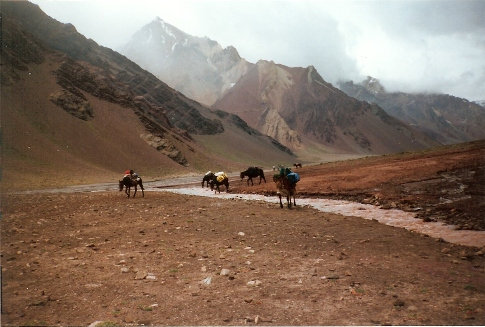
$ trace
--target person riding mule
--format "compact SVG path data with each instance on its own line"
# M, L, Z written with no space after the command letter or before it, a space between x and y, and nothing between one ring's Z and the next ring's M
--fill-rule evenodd
M127 177L127 176L131 178L131 179L136 181L137 180L140 178L136 172L135 173L133 169L130 169L125 171L125 175L122 177Z
M136 196L137 190L138 185L139 185L142 191L142 197L144 197L144 190L143 183L141 177L139 177L137 173L135 173L133 169L132 169L125 171L125 173L122 179L123 180L119 180L119 191L122 191L124 187L126 187L125 192L125 193L129 198L130 196L131 187L134 187L135 189L133 196L134 197Z

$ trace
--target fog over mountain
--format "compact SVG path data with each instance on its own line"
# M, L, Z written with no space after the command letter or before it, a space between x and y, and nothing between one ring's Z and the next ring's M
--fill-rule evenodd
M211 105L224 94L224 92L233 86L252 64L240 57L236 49L230 46L223 49L217 42L206 38L192 36L187 34L157 17L157 18L134 34L129 42L118 50L130 59L149 71L163 81L192 99L207 105Z
M476 103L449 95L443 94L430 94L418 93L412 94L400 92L387 92L378 80L368 76L364 81L358 83L350 82L339 83L339 88L347 94L357 99L371 103L375 103L389 114L414 127L440 143L447 144L466 142L485 138L485 108Z
M412 1L407 0L389 1L361 1L273 0L251 1L238 0L224 1L217 0L139 1L68 1L34 0L46 13L64 23L72 23L80 33L102 45L116 49L126 43L135 32L158 16L168 23L191 35L202 37L206 36L220 43L223 48L233 45L241 57L251 62L270 60L289 66L298 67L314 66L326 80L334 84L341 80L359 81L368 76L376 76L389 91L446 93L471 100L485 100L485 21L482 16L485 11L485 1L479 0L456 1L452 0Z

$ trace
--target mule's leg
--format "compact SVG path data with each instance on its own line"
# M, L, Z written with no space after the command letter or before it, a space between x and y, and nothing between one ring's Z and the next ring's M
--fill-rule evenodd
M287 205L290 210L291 207L291 203L292 205L291 200L291 196L288 192L287 199Z
M296 205L296 203L295 194L293 194L293 201L295 207Z
M130 197L130 187L128 186L126 186L125 192L128 198Z
M280 208L283 208L282 197L280 193L278 193L280 204Z
M133 199L136 195L137 191L137 185L134 185L134 192Z
M252 177L250 177L251 182L252 186L254 185ZM249 180L248 181L249 183Z
M144 188L142 183L140 179L140 181L139 184L142 191L142 197L144 197Z

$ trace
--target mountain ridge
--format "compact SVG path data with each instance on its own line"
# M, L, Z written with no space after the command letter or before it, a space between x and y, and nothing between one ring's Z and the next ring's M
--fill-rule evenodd
M400 119L407 124L420 130L432 138L444 144L462 143L481 139L485 139L485 132L482 128L485 124L485 108L468 100L444 94L422 93L387 92L377 79L370 76L357 84L351 81L339 83L339 87L350 96L360 100L379 105L389 114Z
M394 129L392 139L403 137L403 140L391 141L381 141L377 135L370 136L370 132L363 132L364 127L356 129L336 127L341 120L353 121L349 114L345 115L345 111L351 111L358 116L362 114L355 106L367 107L352 100L344 99L348 96L324 80L313 66L306 67L306 72L300 72L301 67L289 67L262 59L255 64L245 62L232 47L224 49L215 41L205 38L193 37L160 20L156 19L139 30L125 48L125 54L157 75L162 76L175 88L186 94L197 94L196 99L210 103L214 101L213 108L220 109L239 115L252 127L264 134L274 138L291 149L303 154L306 148L312 148L323 154L329 151L347 151L359 153L382 153L400 151L430 146L438 144L422 135L414 135L409 126L404 126L388 117L378 108L366 109L370 116L365 119L374 121L368 129L374 129L380 119L387 127L391 122L396 126L400 125L401 133ZM244 66L226 87L216 86L212 81L224 79L225 71L211 68L212 57L215 53L224 58L224 51L233 51L232 65L240 64ZM334 107L336 102L340 101L339 106L348 106L349 108L333 108L334 112L330 116L323 114L324 109L318 107ZM161 45L156 43L157 38L152 35L162 35L164 50L160 50ZM159 26L178 31L178 36L166 41L174 34ZM184 83L180 84L174 79L184 79ZM174 53L178 48L181 52L176 57ZM235 90L239 90L242 95L235 95ZM151 48L147 42L155 42ZM204 75L210 69L210 77ZM209 92L208 85L214 87ZM310 109L302 110L307 105ZM148 64L150 60L156 61Z
M191 36L168 24L169 27L175 29L184 35L185 44L190 39L199 44L198 51L186 46L183 55L179 55L171 73L167 73L164 78L172 80L172 86L183 93L192 95L197 100L207 104L220 103L225 96L230 93L232 88L259 63L254 64L245 62L243 70L239 70L237 75L232 78L231 83L215 85L212 81L224 79L224 74L220 70L214 69L210 71L211 77L204 76L203 72L207 70L211 63L211 57L213 53L234 52L233 62L243 62L236 49L229 47L223 50L217 42L206 37L202 38ZM423 115L431 121L422 126L418 118L410 119L407 109L392 107L389 103L372 101L376 97L383 97L387 92L377 78L368 78L365 82L365 87L369 95L360 97L356 94L344 93L361 101L366 101L384 107L386 113L405 122L408 128L416 128L436 143L449 143L464 142L484 137L479 128L474 126L468 126L466 122L457 125L456 118L446 120L443 115L435 113L443 110L448 111L447 116L454 115L458 117L459 113L452 113L452 106L457 106L457 102L453 98L442 95L440 100L432 101L435 105L439 103L437 110L427 111L424 102L420 105L424 111ZM294 149L301 147L302 137L292 126L292 118L287 119L266 108L262 116L257 115L260 122L254 122L256 115L244 114L244 119L248 120L251 126L269 135L278 139ZM331 124L324 120L322 127L326 132L326 142L328 143L333 134ZM263 92L261 99L255 98L249 110L259 111L260 101L265 102L267 96ZM361 143L360 149L366 141L362 135L355 135L355 140ZM157 52L153 49L143 48L142 54ZM276 102L285 101L283 93L280 99L276 101L274 93L271 101ZM189 49L198 53L197 58L191 57ZM396 102L401 102L404 93L399 91L400 95ZM451 132L440 132L436 129L446 129L447 126ZM330 83L320 82L323 86L334 87ZM137 61L141 59L132 53L133 60ZM477 113L473 118L483 121ZM347 150L354 151L353 147L345 146ZM210 51L202 51L203 48L216 50ZM193 68L194 66L207 67L198 69ZM170 66L170 59L164 65ZM181 37L176 42L183 43ZM433 128L433 124L442 126ZM270 125L264 121L271 121ZM170 76L179 76L174 79ZM149 24L143 28L149 28ZM162 57L161 52L157 56ZM166 72L171 68L165 68ZM445 97L448 101L444 101Z
M324 80L312 65L306 68L289 67L269 61L261 60L228 91L213 107L234 113L247 121L249 125L274 138L298 152L303 153L310 144L319 143L325 147L358 153L377 153L396 152L427 147L437 144L421 134L414 131L386 113L377 106L362 102L350 97Z
M224 48L218 43L206 37L198 37L192 36L165 22L161 18L157 17L134 34L129 42L120 48L120 52L152 73L160 79L189 97L206 105L211 105L244 74L252 64L240 57L236 49L232 45Z
M2 86L1 90L2 112L3 130L2 160L4 171L4 180L9 185L28 184L29 176L43 173L67 182L76 176L80 183L93 182L100 176L116 176L129 167L134 167L144 176L160 177L169 174L193 173L215 169L230 171L247 167L248 162L260 165L267 165L276 160L293 162L293 154L276 142L263 135L254 132L231 115L221 115L193 100L187 98L120 54L101 46L77 33L72 25L59 23L46 15L37 6L26 2L4 2L0 8L2 16ZM240 154L230 145L235 139L247 153ZM24 171L25 181L15 180L15 171ZM262 157L260 150L267 155Z

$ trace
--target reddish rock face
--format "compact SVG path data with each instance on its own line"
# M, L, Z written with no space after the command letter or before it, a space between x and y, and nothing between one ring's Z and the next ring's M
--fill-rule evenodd
M274 138L291 149L300 150L315 142L338 150L362 153L377 153L394 152L427 147L437 143L390 116L377 106L351 98L325 81L312 66L305 68L292 68L261 60L245 75L238 82L225 96L215 103L214 107L239 115L252 127Z

